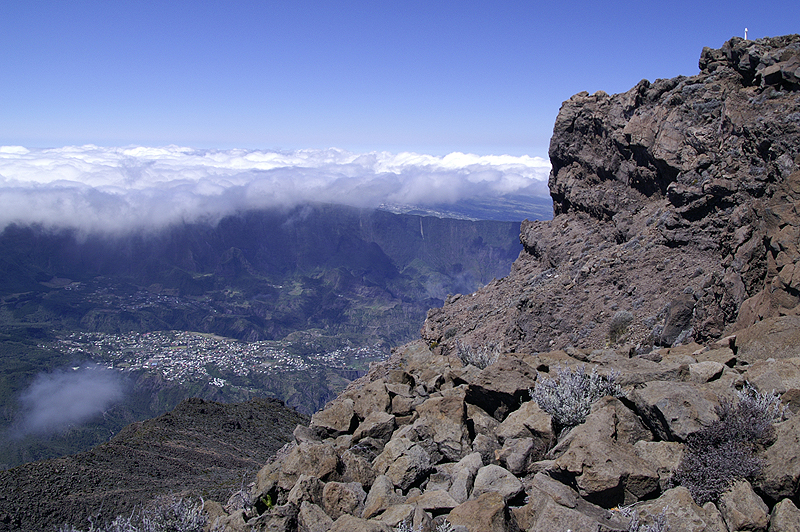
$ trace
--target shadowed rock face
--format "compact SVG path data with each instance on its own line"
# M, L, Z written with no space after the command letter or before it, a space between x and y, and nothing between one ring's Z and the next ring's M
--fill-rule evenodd
M95 522L110 521L116 515L127 514L159 495L177 494L225 500L291 437L291 432L298 423L308 423L307 417L288 408L280 401L272 399L255 399L245 403L223 404L194 398L183 401L176 409L157 418L129 425L108 442L86 452L67 457L30 463L0 472L0 530L51 531L68 523L82 530L89 527L88 518L94 516Z
M750 41L734 38L719 49L703 49L699 75L640 82L626 94L580 93L564 102L555 123L550 149L552 168L549 184L556 217L550 222L524 222L520 233L524 249L508 276L469 296L451 297L442 308L430 311L422 335L450 352L456 339L471 345L502 344L506 349L523 350L597 346L607 342L650 346L709 340L773 315L794 314L800 302L799 221L796 208L800 194L800 95L795 64L800 61L800 35ZM615 314L626 311L633 317L620 333L613 328Z

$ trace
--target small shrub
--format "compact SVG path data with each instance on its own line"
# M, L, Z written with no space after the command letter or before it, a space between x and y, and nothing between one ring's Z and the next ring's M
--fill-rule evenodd
M463 344L457 341L456 344L457 354L464 365L472 365L480 369L484 369L497 361L501 350L496 346L483 346L475 347Z
M719 420L687 437L685 454L673 478L673 482L687 487L698 505L717 501L736 479L753 479L761 470L763 463L755 454L759 445L767 444L774 435L773 422L783 420L786 415L786 408L781 406L779 397L774 394L760 394L748 382L738 394L738 402L724 401L717 409Z
M627 328L633 320L633 315L628 311L621 310L615 313L610 323L608 336L610 343L615 343L627 332Z
M648 525L643 524L637 511L629 506L627 507L621 507L617 510L624 516L630 519L628 527L628 532L667 532L668 529L666 512L668 507L664 507L662 511L652 517L652 523Z
M203 511L204 504L202 499L198 504L188 499L171 496L164 496L156 499L140 510L134 512L128 516L117 516L111 523L104 526L97 526L92 521L87 532L203 532L207 523L207 518ZM80 530L71 526L62 526L58 532L81 532Z
M759 393L750 383L746 381L741 391L737 391L737 395L740 404L744 403L762 418L763 422L776 423L785 420L789 414L788 405L782 405L779 395L773 390L771 394L763 393Z
M586 373L585 366L579 366L574 370L560 366L556 368L557 379L549 378L542 378L530 392L531 398L546 412L552 415L556 424L562 427L571 427L583 423L591 410L591 405L600 398L608 395L621 396L622 392L619 386L614 382L620 373L613 371L606 377L600 376L594 367L590 373Z

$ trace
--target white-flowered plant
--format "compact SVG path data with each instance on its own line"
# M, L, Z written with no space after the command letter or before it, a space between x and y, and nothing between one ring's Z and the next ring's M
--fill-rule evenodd
M592 403L607 395L622 396L622 389L614 382L621 373L614 371L609 372L607 376L600 376L595 366L590 373L586 372L585 366L581 365L573 369L560 366L556 368L557 378L546 377L539 380L530 392L531 398L536 401L541 409L553 416L555 422L562 427L570 427L583 423L590 412Z
M773 389L772 393L759 393L750 383L746 381L741 391L737 391L739 402L762 414L764 419L772 423L777 423L785 420L788 416L788 406L781 403L780 397Z

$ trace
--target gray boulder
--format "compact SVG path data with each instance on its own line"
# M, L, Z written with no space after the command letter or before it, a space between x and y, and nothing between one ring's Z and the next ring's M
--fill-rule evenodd
M490 464L479 469L475 478L471 499L476 499L487 493L496 493L502 496L506 502L515 498L523 492L523 485L511 472L499 466Z
M719 510L730 531L745 531L762 532L766 531L769 520L769 510L767 506L754 492L751 485L746 481L737 481L729 490L722 495L719 501Z
M484 464L479 453L475 452L464 457L455 465L453 478L449 493L453 499L459 503L462 503L468 500L472 491L474 484L474 480L477 473Z
M703 385L685 382L654 381L646 383L642 388L634 389L629 398L635 403L637 410L647 424L660 439L670 441L684 441L688 435L718 420L715 408L720 405L717 396Z
M775 505L771 513L770 518L769 532L800 532L800 511L790 499L784 499Z
M389 507L406 502L404 497L396 493L394 484L390 478L384 475L377 477L373 483L365 501L364 509L361 517L368 519L373 517Z
M297 520L298 522L298 532L326 532L331 528L333 521L324 511L321 507L307 501L303 501L300 507Z
M406 491L415 483L428 473L431 466L430 456L421 445L415 443L406 438L393 438L386 445L382 453L374 460L373 465L378 475L385 475L393 482L394 486Z
M324 483L315 477L303 474L299 476L294 486L290 491L287 497L287 503L292 504L300 508L303 502L309 502L315 504L321 504L322 500L322 494Z
M708 503L703 507L697 506L686 487L678 487L666 491L657 499L639 504L635 507L640 515L656 515L665 510L667 523L671 530L679 530L683 532L729 532L721 515L712 502Z

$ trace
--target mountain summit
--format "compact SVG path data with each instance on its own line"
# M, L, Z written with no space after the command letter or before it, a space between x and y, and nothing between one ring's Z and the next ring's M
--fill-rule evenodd
M596 347L611 343L629 343L641 350L695 340L708 341L767 317L796 313L800 299L800 269L795 277L799 238L796 206L800 185L800 112L799 83L800 37L795 35L755 41L733 38L720 49L704 49L699 62L701 72L695 76L641 82L624 94L580 93L565 101L557 118L550 147L552 167L549 183L555 214L552 221L522 223L521 238L525 249L508 277L492 283L468 297L452 298L442 308L430 311L422 336L451 353L457 341L472 344L502 344L506 350L539 350L568 347ZM619 321L625 321L625 334L618 334Z

